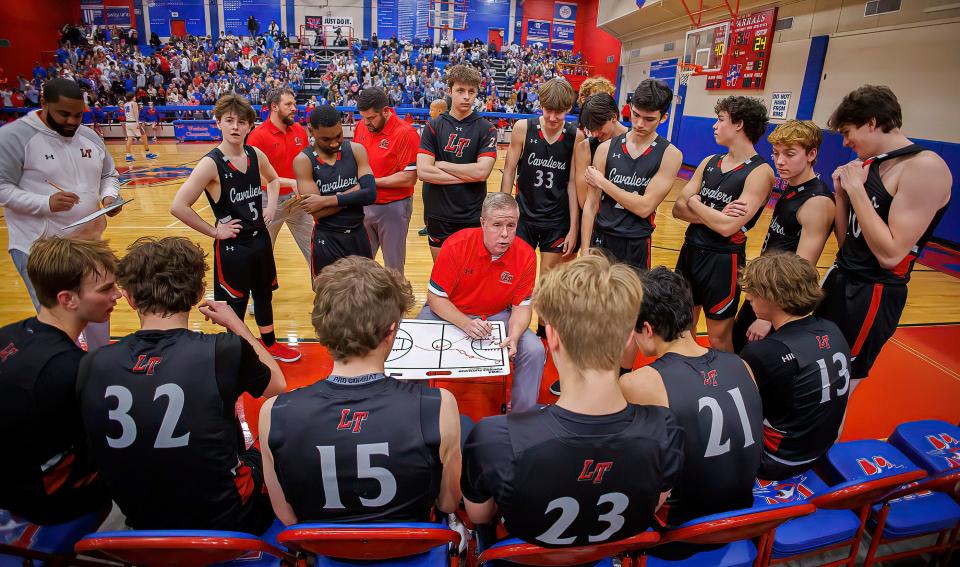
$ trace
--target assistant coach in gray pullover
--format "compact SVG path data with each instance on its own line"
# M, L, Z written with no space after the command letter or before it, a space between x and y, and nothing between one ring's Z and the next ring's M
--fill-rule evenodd
M27 288L35 308L40 307L26 270L30 249L37 239L53 235L98 241L107 225L104 216L70 230L66 227L103 206L107 206L119 198L119 178L112 158L99 136L91 129L80 124L84 110L83 93L75 81L57 78L44 83L41 109L30 113L0 129L0 204L3 208L8 227L8 246L11 257ZM90 323L84 333L89 351L102 346L109 340L109 321L100 324ZM117 208L110 215L119 213Z

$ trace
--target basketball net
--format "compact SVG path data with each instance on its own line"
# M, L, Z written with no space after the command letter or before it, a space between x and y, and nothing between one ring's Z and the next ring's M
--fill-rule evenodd
M680 63L679 68L679 83L681 86L685 86L693 75L702 72L702 66L694 64Z

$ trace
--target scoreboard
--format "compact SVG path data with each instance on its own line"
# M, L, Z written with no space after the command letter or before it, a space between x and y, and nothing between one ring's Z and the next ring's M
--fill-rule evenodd
M730 46L714 45L722 53L725 47L729 51L724 58L724 63L719 72L706 76L706 90L735 89L763 89L768 69L776 20L777 8L771 8L739 17L732 27L729 39Z

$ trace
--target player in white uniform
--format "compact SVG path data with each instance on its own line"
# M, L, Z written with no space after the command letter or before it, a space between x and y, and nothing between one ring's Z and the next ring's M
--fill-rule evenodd
M135 160L132 154L132 146L134 138L140 138L144 148L146 159L155 159L158 157L156 153L150 151L146 134L143 130L139 118L139 104L135 101L135 97L134 93L128 93L123 105L124 119L124 129L126 141L126 154L125 158L127 162L131 162Z

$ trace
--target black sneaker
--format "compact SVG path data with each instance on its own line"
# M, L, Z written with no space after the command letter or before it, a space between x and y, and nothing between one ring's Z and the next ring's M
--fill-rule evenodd
M421 236L426 236L427 234L427 229L425 226L418 231L418 235Z
M549 388L549 392L554 395L558 397L561 393L560 386L560 381L558 380L551 384Z

